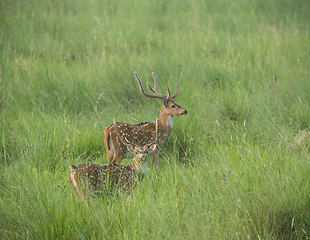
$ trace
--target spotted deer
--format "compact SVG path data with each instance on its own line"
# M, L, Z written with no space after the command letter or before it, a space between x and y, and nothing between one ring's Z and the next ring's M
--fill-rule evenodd
M72 164L69 165L71 170L69 174L69 178L74 192L76 193L78 197L86 197L87 189L90 195L101 194L106 190L112 194L114 189L118 189L123 192L130 194L133 188L135 183L139 177L139 175L145 175L147 171L147 160L148 154L156 150L156 144L158 140L158 123L155 128L156 135L155 140L150 143L140 146L131 142L125 137L125 142L123 138L125 136L120 136L117 129L118 128L113 118L113 124L116 135L116 141L119 141L127 147L128 151L134 155L132 163L128 165L111 164L102 166L96 164L86 163L76 166Z
M174 100L179 93L179 88L177 84L177 92L171 96L168 85L166 84L168 95L161 94L157 93L157 89L158 85L156 76L154 72L152 73L154 81L154 89L148 84L149 89L151 90L152 94L146 93L144 89L141 81L137 73L134 72L136 78L138 82L141 93L146 97L153 98L162 99L163 101L158 121L154 122L143 122L136 125L132 125L127 123L118 122L116 125L120 132L124 134L124 136L132 142L142 145L148 144L154 140L156 132L156 124L158 124L158 142L156 150L153 151L151 155L153 165L156 171L158 168L158 151L170 134L173 126L173 116L182 115L186 115L187 111L183 108L174 102ZM119 164L128 154L128 150L122 142L117 141L116 136L117 136L112 124L111 126L106 127L103 133L104 142L105 144L108 163L114 163Z

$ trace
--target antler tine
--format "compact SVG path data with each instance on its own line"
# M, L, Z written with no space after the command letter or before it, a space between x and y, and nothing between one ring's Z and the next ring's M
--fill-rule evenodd
M154 72L152 72L153 77L154 81L154 90L156 93L158 85L157 78Z
M154 96L145 92L140 79L137 73L138 72L134 72L136 78L138 82L140 90L142 94L148 97L153 98Z
M149 88L153 93L153 94L157 96L157 98L164 99L168 97L166 95L157 93L154 89L153 90L149 83L147 83Z
M147 145L150 146L154 144L158 141L158 121L156 117L156 137L155 141L152 142Z
M142 83L137 73L138 72L134 72L136 78L138 82L141 93L146 96L152 98L157 98L162 99L166 98L166 96L161 94L156 93L157 87L157 82L155 85L155 90L151 88L149 84L148 85L150 89L153 93L153 95L151 94L146 93L142 85Z
M177 90L176 94L175 94L172 96L171 97L173 100L179 93L179 87L177 83Z
M170 91L168 85L169 84L166 84L167 92L168 92L167 99L171 98L170 97Z
M115 120L113 117L113 125L116 133L119 138L124 145L128 145L129 144L133 145L130 141L129 142L125 136L125 140L128 142L126 143L123 138L124 134L124 132L122 137L121 137L118 132L115 125Z

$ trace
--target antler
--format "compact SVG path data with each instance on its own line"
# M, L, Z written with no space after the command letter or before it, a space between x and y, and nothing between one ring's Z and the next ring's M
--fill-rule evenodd
M142 83L137 73L138 72L134 72L136 78L139 84L139 87L142 94L146 96L151 98L168 99L170 98L170 92L168 85L166 84L168 95L169 96L163 95L165 94L160 94L156 92L157 90L158 85L156 76L154 72L152 72L153 78L154 78L154 82L155 84L154 89L151 87L149 83L147 83L148 86L151 91L152 91L153 95L151 94L146 93L142 85ZM177 93L172 96L171 97L173 99L177 96L179 92L179 88L177 84Z
M156 93L158 85L157 80L157 78L154 72L152 72L153 77L154 81L154 90Z
M148 85L150 89L154 94L154 95L146 93L142 85L142 83L137 73L135 71L134 73L139 84L139 87L142 94L148 97L152 98L156 98L163 99L167 97L165 95L156 93L158 83L157 85L157 79L155 75L155 73L153 76L155 84L155 90L151 88L151 87L148 83Z
M177 92L172 96L171 97L173 100L179 93L179 87L177 83ZM167 87L168 89L168 86Z

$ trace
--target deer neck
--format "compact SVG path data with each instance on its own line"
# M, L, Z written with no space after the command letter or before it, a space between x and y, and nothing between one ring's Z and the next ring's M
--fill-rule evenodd
M167 134L168 137L172 129L173 123L173 115L167 114L165 111L164 106L162 106L162 107L159 118L158 123L158 125L159 129L164 133L162 134Z

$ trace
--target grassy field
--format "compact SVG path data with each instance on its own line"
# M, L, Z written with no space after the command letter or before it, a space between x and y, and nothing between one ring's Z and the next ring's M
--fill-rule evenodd
M310 2L305 0L250 0L139 1L29 0L13 0L0 2L0 216L0 239L228 239L310 239L310 234L310 13ZM176 83L180 88L180 93L174 101L189 111L188 115L174 118L174 126L159 155L159 175L150 167L148 174L130 196L91 198L85 202L75 199L68 179L69 165L88 162L107 164L102 132L114 120L135 124L146 121L155 121L159 114L162 101L145 97L140 93L133 71L137 71L145 87L147 82L153 83L151 72L156 72L159 85L158 92L166 94L165 83L169 84L172 93L176 93ZM121 164L127 164L132 160L126 159Z

